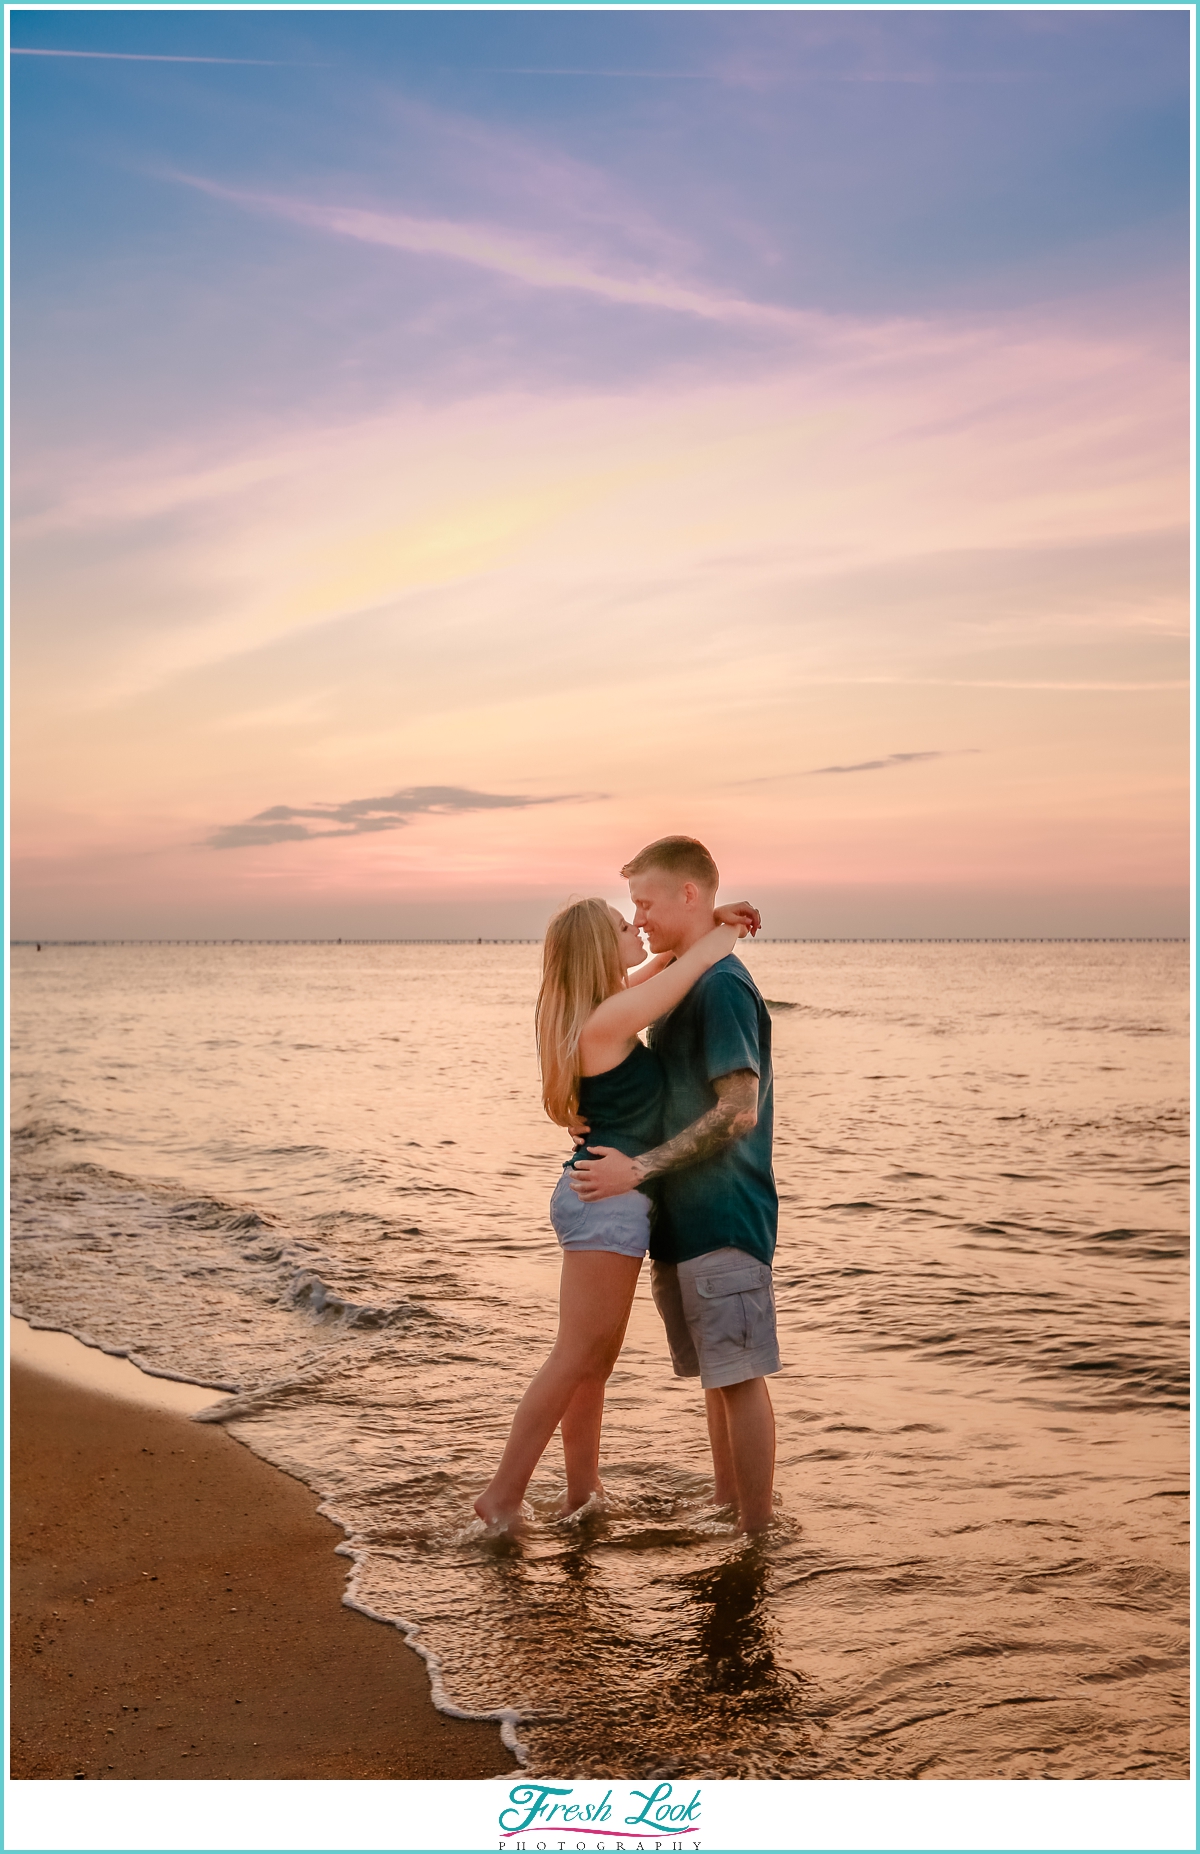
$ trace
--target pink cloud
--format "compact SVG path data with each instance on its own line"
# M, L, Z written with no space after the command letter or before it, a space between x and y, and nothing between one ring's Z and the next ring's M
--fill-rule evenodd
M823 324L823 319L790 309L707 291L669 277L618 275L596 267L587 259L500 227L326 204L229 188L199 177L177 174L174 179L213 196L330 234L417 255L450 258L537 289L577 291L616 303L798 334Z

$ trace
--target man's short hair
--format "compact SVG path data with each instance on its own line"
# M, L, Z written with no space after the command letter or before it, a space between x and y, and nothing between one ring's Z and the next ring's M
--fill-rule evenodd
M649 844L621 869L621 875L628 878L644 874L654 868L684 881L691 880L705 891L716 891L719 885L719 872L711 854L700 841L686 836L669 836Z

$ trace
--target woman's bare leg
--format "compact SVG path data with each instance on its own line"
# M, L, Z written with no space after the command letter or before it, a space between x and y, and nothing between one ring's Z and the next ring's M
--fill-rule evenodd
M492 1482L475 1503L475 1511L490 1524L510 1524L517 1518L528 1482L548 1443L581 1385L599 1385L602 1409L603 1387L621 1348L641 1260L609 1252L564 1250L560 1283L558 1335L549 1357L531 1382L518 1407L501 1461ZM582 1452L576 1465L569 1468L569 1482L581 1470L587 1479L587 1456ZM590 1470L591 1485L583 1496L585 1501L594 1487L596 1463L593 1455ZM591 1415L587 1423L594 1426L597 1454L599 1425ZM581 1427L581 1449L593 1449Z
M560 1425L567 1480L567 1488L563 1509L564 1513L576 1512L595 1494L604 1492L599 1476L599 1450L607 1380L590 1378L580 1384L563 1414Z

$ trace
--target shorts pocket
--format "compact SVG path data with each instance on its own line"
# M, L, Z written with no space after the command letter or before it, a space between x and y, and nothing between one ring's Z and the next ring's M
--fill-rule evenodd
M698 1275L695 1280L702 1330L707 1344L757 1349L774 1326L773 1283L771 1272L765 1265L756 1264L750 1267L709 1276Z
M550 1221L559 1239L581 1234L587 1214L587 1206L571 1187L571 1170L565 1169L552 1195L550 1203Z

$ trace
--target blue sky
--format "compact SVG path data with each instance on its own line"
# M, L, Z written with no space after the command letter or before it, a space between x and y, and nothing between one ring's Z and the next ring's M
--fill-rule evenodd
M126 923L130 857L170 871L179 927L384 919L401 890L414 927L483 917L598 881L578 852L582 816L547 795L599 792L585 825L604 867L671 822L749 846L738 874L770 887L793 927L818 889L846 931L887 930L889 884L970 893L980 922L1016 884L1028 924L1109 906L1113 921L1175 922L1184 888L1186 399L1189 17L1183 10L311 12L12 11L12 217L18 782L31 922ZM248 822L272 807L325 808L435 786L540 802L422 814L361 842L257 846ZM756 754L723 783L706 772L710 742L750 733ZM842 764L870 770L814 788L785 783ZM211 842L245 845L226 857L217 883Z
M723 329L610 304L598 330L595 301L498 296L495 276L370 248L316 245L304 229L189 189L181 175L247 192L355 202L437 218L484 220L569 243L621 268L669 268L756 300L808 310L874 315L1013 303L1180 270L1187 208L1188 20L1182 12L610 13L174 13L139 8L125 13L14 11L13 46L268 61L243 66L14 58L14 250L19 358L38 384L38 412L75 424L80 398L96 417L167 418L201 388L213 404L285 406L409 387L458 390L472 370L481 380L621 382L734 347L748 362L775 346L769 331ZM184 323L188 373L163 323Z

